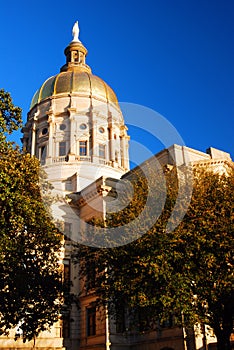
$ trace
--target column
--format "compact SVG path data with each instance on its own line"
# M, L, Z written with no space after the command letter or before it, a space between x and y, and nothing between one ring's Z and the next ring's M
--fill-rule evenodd
M97 128L97 124L96 120L97 116L93 114L93 108L91 103L90 110L91 128L90 132L91 134L91 158L93 163L99 163L98 145L96 139Z
M36 113L33 118L32 127L32 133L31 148L31 156L35 156L36 144L36 130L37 122L37 118Z
M124 169L129 169L129 162L128 145L129 137L126 132L127 128L124 124L121 128L121 142L122 158L122 162Z
M76 108L69 108L68 111L70 115L69 117L70 123L70 128L69 153L69 161L73 161L75 160L76 152L76 122L75 118Z
M125 140L123 136L120 136L120 149L121 161L121 165L124 169L125 167L125 160L124 162L125 156Z
M108 112L109 116L108 117L108 121L109 137L109 149L110 159L112 163L113 164L115 160L114 145L113 127L112 122L112 116L111 112Z
M52 163L52 159L54 155L53 154L53 147L54 129L54 116L52 113L48 115L49 133L48 147L46 163L50 164Z

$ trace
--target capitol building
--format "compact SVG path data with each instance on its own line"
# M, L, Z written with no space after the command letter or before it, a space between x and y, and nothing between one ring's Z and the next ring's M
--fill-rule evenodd
M53 186L55 194L64 198L70 196L76 204L76 209L79 219L74 218L74 211L61 202L54 210L55 219L62 221L65 238L69 238L66 243L61 260L64 267L64 276L72 281L71 292L78 295L82 290L82 282L78 277L80 268L72 262L72 240L78 240L72 235L80 230L79 226L94 217L103 217L107 209L105 198L122 178L132 174L129 165L129 139L128 130L115 93L109 85L99 77L93 74L91 68L86 62L87 50L80 40L78 22L73 26L73 38L64 51L66 60L59 73L47 79L33 96L28 114L27 121L23 129L23 146L31 155L37 157L48 176L48 180ZM91 293L83 293L80 297L80 309L74 304L64 320L58 320L49 332L42 332L34 342L23 342L20 336L15 342L13 330L8 336L0 336L0 349L15 350L30 349L55 350L196 350L203 349L202 344L203 335L201 329L188 337L190 343L187 345L183 329L169 324L159 332L150 332L144 336L127 337L121 329L108 318L108 310L103 310L104 316L94 307L95 293L92 289ZM165 166L189 164L193 166L210 167L223 171L234 163L229 154L211 147L205 152L198 151L181 145L172 145L155 155L159 163ZM211 350L215 340L215 336L209 333L206 338Z

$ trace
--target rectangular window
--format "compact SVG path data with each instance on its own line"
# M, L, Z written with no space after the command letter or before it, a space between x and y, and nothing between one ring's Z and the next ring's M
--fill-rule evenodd
M138 319L139 331L142 332L148 331L150 328L151 320L149 316L150 314L148 309L147 306L146 307L142 307L138 309Z
M65 156L66 154L66 142L62 141L64 142L59 142L59 156Z
M174 326L175 324L175 319L173 315L171 316L169 316L168 319L164 320L161 324L161 327L164 328L169 328Z
M94 267L93 266L89 266L89 268L87 268L86 283L86 291L88 292L93 289L95 288L96 276L96 271Z
M92 336L96 334L96 307L90 307L86 309L87 321L87 336Z
M105 145L103 144L99 144L99 157L101 158L105 158Z
M79 141L79 152L80 156L86 156L87 154L87 141Z
M64 232L64 237L66 241L70 241L71 240L72 232L72 223L64 222L64 227L63 234ZM66 184L66 190L67 188L67 182ZM70 189L71 191L71 188Z
M46 145L44 145L40 147L40 160L42 165L44 165L46 160L47 152L47 150Z
M72 223L64 222L64 232L66 236L67 234L68 238L71 234L72 232Z
M122 333L126 330L125 321L125 308L123 303L122 305L118 305L116 308L116 333Z
M63 262L63 282L64 292L66 293L70 293L71 283L71 275L70 260L66 259L64 259Z
M62 325L62 334L63 338L69 338L70 336L70 313L67 313L69 314L63 316Z
M65 282L70 283L70 260L66 259L64 259L63 262L63 277Z

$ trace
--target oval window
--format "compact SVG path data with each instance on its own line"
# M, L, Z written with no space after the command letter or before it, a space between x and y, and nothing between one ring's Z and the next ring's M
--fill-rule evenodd
M85 130L87 127L87 125L83 123L80 125L80 129L83 130Z
M61 124L60 126L60 130L62 130L62 131L66 129L66 125L65 124Z
M46 135L48 132L48 128L43 128L42 131L42 135Z

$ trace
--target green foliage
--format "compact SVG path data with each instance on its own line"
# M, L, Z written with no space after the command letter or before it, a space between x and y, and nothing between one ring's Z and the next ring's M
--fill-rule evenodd
M1 333L5 333L19 324L23 333L24 341L31 339L41 331L49 328L59 317L62 292L61 268L59 264L59 254L61 246L61 237L51 220L48 210L44 205L41 196L40 176L41 172L39 161L28 154L23 154L16 148L2 137L0 141L0 327ZM13 106L9 94L0 89L0 128L1 134L6 131L11 132L21 125L20 108ZM48 186L45 179L41 182L44 191Z
M173 204L168 200L165 204L165 208L160 217L152 223L151 217L158 217L162 210L162 206L166 195L165 180L164 174L158 171L156 179L154 172L149 175L146 180L141 172L135 171L128 180L132 183L134 189L134 193L131 201L125 208L116 213L110 213L107 217L104 223L97 222L98 225L110 227L118 227L122 228L123 235L128 238L132 237L134 238L131 243L110 249L101 249L93 248L83 245L77 245L76 254L75 259L80 263L81 278L85 278L89 269L93 267L96 271L96 284L95 286L98 298L98 302L101 304L111 300L110 309L113 305L113 314L115 310L115 304L121 304L124 302L134 313L136 308L141 309L147 308L151 313L151 319L158 319L159 315L163 313L163 305L166 301L164 295L160 295L172 273L172 269L165 259L165 253L164 245L169 244L169 238L166 234L166 225ZM173 170L173 177L170 172L167 177L174 181L174 186L170 189L169 193L177 194L177 181L176 174ZM147 198L149 194L149 185L153 190L154 196L146 208ZM141 220L136 220L144 209L144 214ZM130 227L124 226L130 222L133 224ZM118 242L118 237L113 237L115 243ZM96 235L95 228L94 228L91 235ZM155 307L150 309L150 305ZM125 199L127 194L122 197ZM146 235L147 228L149 230Z
M220 175L213 172L201 172L196 174L192 201L184 219L178 228L176 233L180 240L180 245L176 244L174 249L179 256L180 261L184 261L181 271L189 280L192 292L195 297L192 310L199 321L204 322L211 326L214 330L218 339L229 339L232 329L234 309L233 272L233 253L234 247L233 243L234 235L234 207L233 203L234 183L234 172L232 168L227 174Z
M6 133L10 134L15 130L16 130L22 126L21 114L22 110L18 107L13 104L12 99L10 93L4 91L4 89L0 89L0 134L2 138L5 132Z
M158 320L164 321L173 316L178 325L184 324L190 326L197 322L206 323L214 329L217 337L230 337L233 312L233 259L233 210L234 172L220 175L210 171L202 171L195 174L191 201L185 216L176 229L171 232L166 232L166 225L174 207L178 191L177 176L185 174L186 170L181 168L178 172L174 169L164 174L167 182L167 198L161 214L151 228L136 240L129 244L111 249L99 249L78 245L75 259L81 264L81 278L85 278L87 266L96 270L96 288L98 301L102 304L109 303L114 315L115 311L115 306L124 304L136 315L134 327L139 326L139 315L147 315L143 322L149 327L156 327ZM133 219L138 216L145 202L147 181L139 174L139 181L135 181L133 202L120 212L111 214L104 225L124 225L129 218ZM156 199L163 195L164 190L157 172L152 173ZM142 231L144 223L134 229ZM151 206L147 215L153 215ZM146 215L145 222L149 219Z

